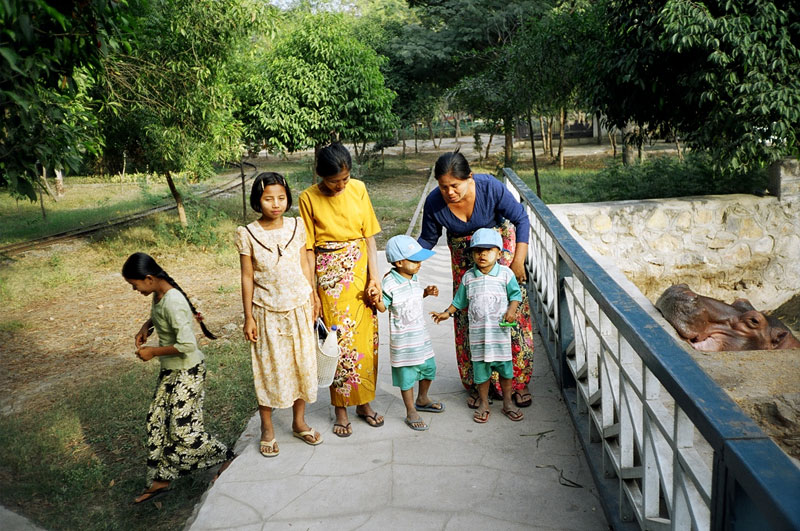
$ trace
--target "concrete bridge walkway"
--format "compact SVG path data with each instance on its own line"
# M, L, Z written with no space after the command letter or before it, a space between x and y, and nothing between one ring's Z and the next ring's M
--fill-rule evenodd
M391 385L386 314L380 314L380 355L378 388L373 407L386 418L384 426L376 429L357 418L353 408L348 409L354 432L350 438L339 438L331 432L334 417L327 390L320 390L318 401L307 408L307 423L323 434L324 443L314 448L291 436L291 411L277 411L274 416L281 455L267 459L258 454L259 418L255 414L235 447L239 456L202 499L186 528L191 530L354 529L521 529L604 530L608 527L580 447L557 388L538 334L531 390L534 404L524 410L525 420L513 423L500 413L501 404L495 401L488 424L474 424L456 368L452 322L428 325L436 352L438 375L431 388L431 396L447 405L445 413L420 413L430 427L428 431L414 432L404 424L405 409L398 389ZM436 256L424 262L419 276L424 285L436 284L441 296L425 298L426 311L445 309L452 296L449 251L441 239ZM389 267L382 251L378 255L384 273Z

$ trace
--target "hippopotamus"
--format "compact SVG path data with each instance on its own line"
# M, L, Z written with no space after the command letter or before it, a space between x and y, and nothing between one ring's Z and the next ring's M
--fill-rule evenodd
M800 342L780 320L756 310L747 299L736 299L731 305L715 299L696 294L685 283L668 287L656 302L656 307L676 330L680 336L691 344L697 350L710 352L715 351L768 350L800 348Z

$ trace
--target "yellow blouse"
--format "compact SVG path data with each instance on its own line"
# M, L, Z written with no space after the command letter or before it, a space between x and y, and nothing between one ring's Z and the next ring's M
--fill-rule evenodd
M325 242L344 242L373 236L382 230L375 214L364 183L351 178L344 191L338 196L325 196L315 184L301 192L299 200L299 209L306 228L306 249L313 249Z

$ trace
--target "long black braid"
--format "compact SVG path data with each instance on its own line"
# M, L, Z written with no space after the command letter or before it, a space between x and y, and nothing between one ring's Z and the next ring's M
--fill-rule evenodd
M145 253L138 252L131 255L126 261L122 269L122 274L125 279L142 280L148 275L165 280L174 288L178 290L186 299L192 312L199 324L205 336L211 339L216 339L216 336L210 332L204 323L202 315L196 309L187 295L172 277L163 270L151 256Z

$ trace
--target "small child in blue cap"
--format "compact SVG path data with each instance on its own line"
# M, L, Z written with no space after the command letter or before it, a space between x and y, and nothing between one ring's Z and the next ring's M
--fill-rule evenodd
M427 296L438 296L438 288L432 285L422 288L416 276L423 261L433 256L434 252L423 248L411 236L399 235L388 240L385 253L387 261L393 264L393 269L384 276L382 283L382 299L377 297L377 293L371 293L372 302L380 312L389 311L390 357L393 385L399 387L407 411L405 422L411 429L419 431L427 430L428 426L417 412L422 411L437 413L444 411L444 404L432 401L427 394L437 371L431 341L424 322L423 298ZM415 402L413 395L414 386L419 380L419 391Z
M431 312L434 321L438 323L451 317L455 311L468 307L469 331L469 340L474 379L479 395L479 404L473 418L476 423L486 423L489 417L488 391L492 372L497 370L503 394L503 414L513 421L523 420L523 413L512 406L512 384L513 372L510 330L503 325L514 323L517 309L522 299L521 290L514 274L510 268L497 263L502 247L502 239L497 230L482 228L475 231L470 240L470 245L474 266L465 273L450 306L443 313Z

